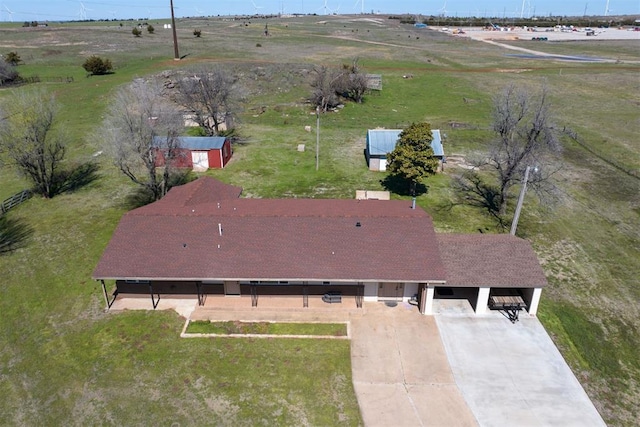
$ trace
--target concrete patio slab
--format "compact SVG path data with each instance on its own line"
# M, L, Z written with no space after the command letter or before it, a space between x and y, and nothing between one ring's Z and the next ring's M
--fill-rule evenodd
M478 424L456 385L433 317L420 315L415 306L400 302L396 307L388 307L381 303L367 303L364 316L351 319L352 346L351 351L353 382L363 418L366 426L474 426Z
M502 426L507 425L530 426L605 426L604 422L564 359L537 318L528 316L521 317L520 321L513 324L507 319L494 316L483 316L437 315L435 317L455 380L471 410L481 426Z

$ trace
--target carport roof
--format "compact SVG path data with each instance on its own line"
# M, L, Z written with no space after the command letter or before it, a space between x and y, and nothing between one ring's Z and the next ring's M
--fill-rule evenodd
M442 281L445 275L431 218L423 209L412 209L409 201L309 199L255 199L237 198L239 188L223 184L211 178L205 177L183 186L174 188L162 200L129 212L123 216L93 274L94 279L235 280L389 281L421 282Z
M528 241L514 236L502 234L455 234L441 233L437 235L441 257L445 267L447 286L462 287L484 286L510 288L537 288L547 286L547 281L536 255Z

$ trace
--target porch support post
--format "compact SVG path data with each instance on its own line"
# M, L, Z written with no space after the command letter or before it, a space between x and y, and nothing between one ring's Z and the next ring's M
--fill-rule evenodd
M103 279L102 279L100 280L106 304L106 310L109 310L110 308L113 304L116 298L117 294L117 289L114 293L114 297L110 302L109 298L105 283Z
M158 293L158 297L156 301L154 298L152 285L153 284L149 283L149 287L152 304L153 308L156 309L160 299L160 295Z
M199 306L203 306L204 305L204 301L201 289L201 282L196 282L197 292L198 300L198 304Z
M529 307L528 312L531 315L536 315L541 295L542 289L543 288L534 288L531 300Z
M487 309L490 290L490 287L479 287L478 292L478 296L475 311L476 314L485 314Z
M433 306L434 294L435 288L429 284L425 284L422 288L420 299L420 313L427 315L434 315Z

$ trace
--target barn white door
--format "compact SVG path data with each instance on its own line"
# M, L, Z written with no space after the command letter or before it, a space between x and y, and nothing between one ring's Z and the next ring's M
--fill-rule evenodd
M192 151L192 155L193 171L204 171L208 170L209 166L208 157L208 153L205 151Z

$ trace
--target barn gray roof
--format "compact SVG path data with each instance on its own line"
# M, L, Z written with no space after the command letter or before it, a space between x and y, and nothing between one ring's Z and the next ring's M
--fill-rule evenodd
M394 150L400 134L403 130L399 129L370 129L367 134L367 148L370 155L379 156L384 156ZM433 139L431 143L431 147L435 156L442 157L444 156L444 151L441 138L440 130L434 129L432 132Z
M226 139L227 138L214 136L208 137L194 137L182 136L178 138L180 147L191 150L202 150L221 149ZM153 140L153 145L160 148L166 146L167 137L155 136Z

